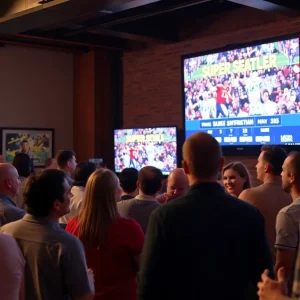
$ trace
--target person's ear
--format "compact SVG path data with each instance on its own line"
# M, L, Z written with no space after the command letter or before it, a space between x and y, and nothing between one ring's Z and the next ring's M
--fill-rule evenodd
M182 166L186 175L190 174L190 171L187 163L184 159L182 162Z
M265 164L264 167L264 171L265 173L269 173L271 168L270 169L270 165L269 164Z
M140 189L140 185L138 180L136 184L138 191Z
M6 179L5 182L6 186L10 189L12 187L11 180L10 179Z
M60 211L60 206L61 202L58 200L55 200L54 204L53 202L53 209L56 211Z
M290 183L293 184L295 183L295 175L292 173L289 174L290 179Z

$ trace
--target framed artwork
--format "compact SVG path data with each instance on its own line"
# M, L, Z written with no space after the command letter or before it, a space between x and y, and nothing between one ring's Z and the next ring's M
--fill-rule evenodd
M46 160L54 155L54 129L27 128L1 128L1 134L2 154L4 157L6 162L12 163L15 155L19 152L27 153L33 161L34 167L44 167Z

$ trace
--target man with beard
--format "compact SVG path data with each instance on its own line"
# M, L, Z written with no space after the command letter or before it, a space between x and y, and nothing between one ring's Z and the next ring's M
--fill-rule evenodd
M296 253L299 243L299 233L300 211L300 152L294 152L288 156L284 162L281 175L282 177L282 183L283 189L291 195L293 202L288 206L280 210L277 216L276 225L276 240L275 247L277 251L275 269L276 273L282 266L284 269L284 277L287 282L291 283L294 263L295 263Z

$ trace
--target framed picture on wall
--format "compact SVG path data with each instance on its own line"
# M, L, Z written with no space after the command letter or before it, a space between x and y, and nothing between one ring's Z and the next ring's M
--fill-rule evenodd
M1 128L1 144L2 154L6 162L12 163L15 155L19 152L27 153L32 160L35 167L44 167L46 159L54 156L54 129L27 128Z

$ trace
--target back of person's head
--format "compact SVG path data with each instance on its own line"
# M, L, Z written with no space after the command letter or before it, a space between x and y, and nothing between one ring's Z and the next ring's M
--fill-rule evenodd
M245 180L245 181L243 185L243 190L246 189L251 188L251 178L248 170L246 166L242 163L238 161L234 161L226 165L223 169L223 176L225 172L225 171L231 169L238 173L239 176Z
M282 167L284 162L287 157L287 153L286 152L282 147L278 146L274 146L264 145L261 149L261 156L262 154L263 161L269 165L269 172L274 176L280 176L280 175L282 171Z
M161 170L155 167L151 166L146 166L141 169L138 174L138 187L141 192L145 195L149 195L152 196L156 194L162 187L162 185L163 175Z
M294 185L298 185L296 186L300 187L300 152L296 151L292 151L288 156L288 158L284 164L286 168L287 174L285 175L291 176L291 174L294 178Z
M47 158L45 161L45 169L57 169L57 163L55 158Z
M12 165L17 169L19 176L24 177L28 177L31 173L32 163L30 158L27 154L23 153L17 153L14 158Z
M59 169L63 169L67 166L68 162L72 160L73 156L77 155L72 151L70 150L62 150L58 152L56 156L57 165Z
M202 132L198 132L190 136L185 142L183 146L183 167L187 175L200 179L206 179L214 177L217 177L218 173L222 167L223 163L221 148L217 140L212 136L206 133Z
M118 216L117 206L116 204L120 198L121 190L118 177L111 171L103 168L96 171L90 176L87 182L83 204L78 216L79 228L79 238L86 247L96 247L100 244L104 243L108 227L114 222Z
M8 163L0 163L0 193L5 195L11 198L12 199L17 195L19 188L20 183L19 176L17 169L12 165Z
M24 202L27 213L28 213L36 217L48 217L56 201L64 202L64 198L65 190L64 183L66 182L65 175L64 171L54 170L46 170L43 172L36 174L34 174L29 177L24 190Z
M73 186L80 186L85 187L87 183L88 179L92 173L96 171L96 164L92 162L81 162L76 166L74 174L74 179Z
M119 175L120 184L123 191L128 194L133 193L137 188L138 174L138 170L134 168L126 168L122 170L122 171Z

